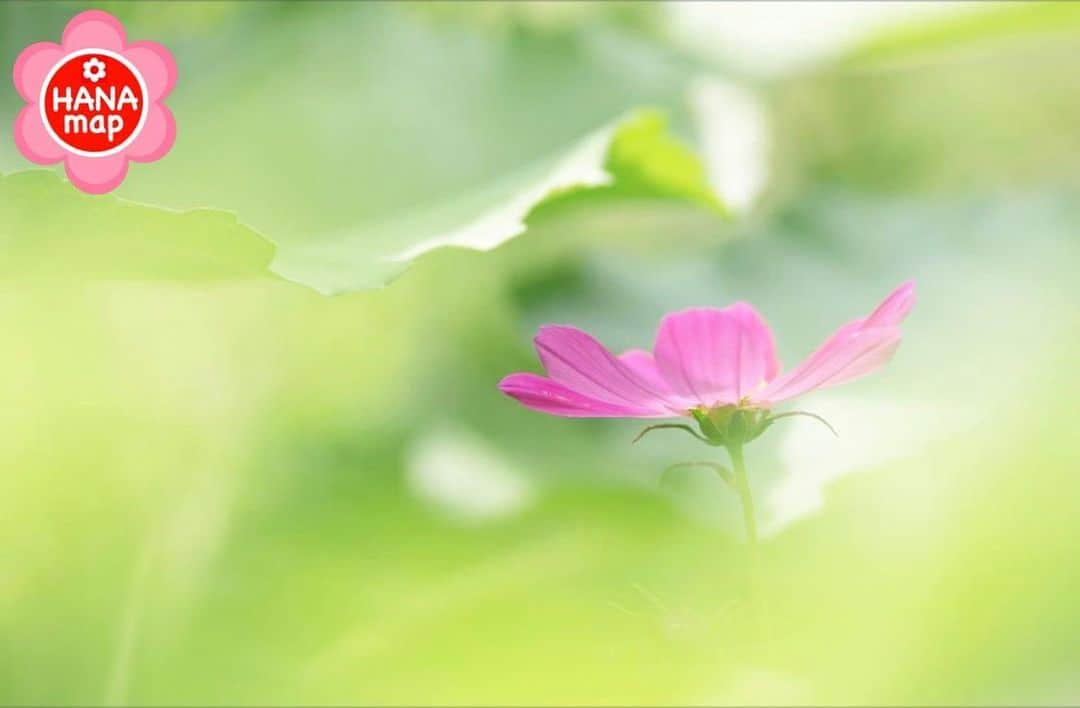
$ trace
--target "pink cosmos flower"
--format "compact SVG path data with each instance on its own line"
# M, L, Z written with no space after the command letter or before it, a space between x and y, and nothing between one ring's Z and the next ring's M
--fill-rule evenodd
M171 54L158 43L142 41L128 44L123 26L117 19L102 11L85 11L76 16L66 25L60 44L40 42L27 47L17 58L14 69L14 86L26 104L14 122L15 142L21 153L34 163L48 165L64 161L66 174L74 185L89 193L105 193L119 185L126 175L129 161L146 162L157 160L168 152L174 142L176 130L173 115L162 103L174 86L177 73ZM103 155L78 154L62 147L47 129L39 102L47 80L62 59L81 50L96 50L107 56L113 55L135 67L145 84L146 96L145 117L140 129L122 149ZM84 77L96 84L104 76L100 58L87 59Z
M651 418L687 416L697 419L708 437L713 423L732 416L717 417L716 411L767 411L777 404L816 390L844 383L874 372L889 361L901 340L900 325L915 302L915 283L907 282L896 288L869 316L844 324L799 365L782 374L771 331L762 317L749 305L740 301L724 309L694 308L668 314L661 321L652 353L633 349L616 357L588 333L573 327L552 325L542 327L534 341L547 376L516 372L500 381L499 389L530 409L557 416Z

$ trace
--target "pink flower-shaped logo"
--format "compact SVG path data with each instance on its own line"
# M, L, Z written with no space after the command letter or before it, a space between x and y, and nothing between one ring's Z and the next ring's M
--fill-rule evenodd
M107 193L123 183L130 160L148 163L162 158L172 147L176 133L174 117L163 102L173 88L178 73L170 52L157 43L144 41L128 44L123 26L116 18L102 11L86 11L74 17L65 28L60 44L41 42L28 46L16 59L13 75L15 88L26 104L14 121L15 143L22 154L35 164L50 165L64 160L66 175L79 190L94 194Z

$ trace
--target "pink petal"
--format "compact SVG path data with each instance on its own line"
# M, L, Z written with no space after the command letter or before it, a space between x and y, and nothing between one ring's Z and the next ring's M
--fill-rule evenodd
M148 41L140 41L130 45L123 51L123 56L133 63L146 82L150 102L156 102L162 100L170 93L175 84L177 76L177 70L175 62L170 52L160 44Z
M37 164L44 165L53 164L63 159L65 152L47 133L36 105L26 105L17 115L14 125L14 136L16 145L20 152L29 160Z
M818 384L816 388L825 388L852 381L874 372L881 368L890 361L899 346L902 336L900 330L863 330L860 336L879 340L874 345L864 347L857 357L841 369ZM870 334L878 332L881 334L874 334L871 338Z
M661 413L638 407L618 405L584 396L549 378L529 373L516 373L505 377L499 384L500 390L528 408L548 414L566 417L628 417L635 418L664 417L671 414Z
M899 326L910 310L915 300L914 283L908 282L895 289L869 317L849 322L840 328L821 346L793 370L777 378L752 398L755 403L769 405L801 395L815 389L825 388L856 379L877 370L890 360L899 344L901 337Z
M755 403L768 405L799 396L810 391L843 383L873 372L885 364L891 357L899 343L901 335L899 328L892 327L867 329L861 326L863 321L856 321L843 327L801 364L790 372L779 377L752 398Z
M667 315L662 321L657 335L654 351L659 371L675 393L692 399L706 406L734 403L757 390L765 382L775 377L779 367L772 335L766 323L754 309L745 303L737 303L725 309L695 308Z
M666 394L673 394L657 368L654 357L650 352L639 349L632 349L621 354L616 358L657 391Z
M158 104L154 104L150 106L146 122L135 141L127 148L126 154L130 159L140 162L150 162L158 159L165 155L171 148L175 140L176 132L176 126L174 118L168 108Z
M631 349L619 355L617 358L657 391L661 393L668 409L681 415L686 411L699 405L698 401L692 398L679 395L673 391L658 369L654 356L648 351L637 349Z
M89 10L76 15L67 25L63 33L61 43L65 53L88 48L111 50L118 53L123 51L126 40L125 31L121 23L111 15L103 11Z
M534 340L539 357L551 379L586 397L618 406L627 406L669 416L671 410L665 403L664 394L623 362L619 360L590 335L572 326L543 326Z
M128 159L123 152L106 157L85 157L73 154L68 154L65 160L65 171L70 181L82 191L93 194L103 194L115 189L123 180L126 175L128 166Z
M892 291L865 321L867 327L897 326L905 319L916 301L915 290L915 283L911 281L906 281Z
M15 88L23 100L31 104L36 104L46 76L51 69L65 54L59 45L49 42L39 42L29 46L20 53L14 65L13 76Z

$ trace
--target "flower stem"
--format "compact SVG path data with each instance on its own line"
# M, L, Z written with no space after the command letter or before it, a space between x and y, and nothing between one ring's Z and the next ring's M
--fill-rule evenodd
M754 505L743 456L742 446L738 444L728 445L728 451L731 458L734 470L734 478L735 486L740 498L748 546L750 551L751 561L753 565L757 564L758 551L757 546L757 531Z
M727 448L732 461L734 472L734 486L740 498L748 547L748 579L749 600L753 609L753 618L759 632L763 632L765 637L770 636L772 631L761 589L760 567L757 529L754 506L741 444L730 444Z

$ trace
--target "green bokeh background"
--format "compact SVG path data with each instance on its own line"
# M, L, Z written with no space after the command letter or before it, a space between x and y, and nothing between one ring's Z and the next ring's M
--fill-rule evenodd
M1080 443L1077 438L1080 224L1080 6L1065 2L991 5L881 30L840 55L763 79L680 43L663 4L104 3L136 38L154 38L175 51L182 75L171 100L180 139L165 161L134 166L118 196L140 204L220 210L175 215L107 197L83 197L0 142L0 568L0 702L7 704L641 704L1068 704L1080 701ZM528 341L539 323L565 321L590 330L614 349L648 345L661 314L683 306L752 301L774 325L784 363L794 364L840 323L868 312L895 284L913 277L921 293L896 360L876 377L805 399L841 431L836 440L804 420L777 427L747 451L766 534L757 600L753 601L735 499L707 472L661 476L667 464L714 453L671 434L630 446L637 422L550 419L512 404L494 386L506 372L538 369ZM771 126L770 181L754 208L726 217L700 201L654 189L617 189L544 203L522 235L491 251L436 250L382 287L329 297L267 271L276 246L304 245L350 229L365 278L397 243L365 242L363 224L430 214L479 194L496 201L522 174L598 127L643 107L661 110L686 149L701 153L701 125L687 105L687 88L702 76L738 81L758 95ZM0 65L32 41L55 40L81 3L0 3ZM0 88L0 122L10 124L18 105L11 85Z

